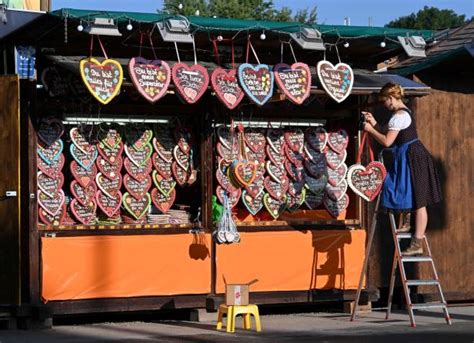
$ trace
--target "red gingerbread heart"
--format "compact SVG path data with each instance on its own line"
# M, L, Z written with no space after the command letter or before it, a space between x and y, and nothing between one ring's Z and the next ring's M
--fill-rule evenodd
M95 195L97 192L97 188L94 182L89 183L86 187L82 186L80 183L75 180L73 180L70 185L70 188L71 192L74 197L81 205L85 206L89 205L92 200L94 199Z
M155 207L163 213L167 213L170 210L174 203L176 198L176 189L174 189L167 195L165 195L159 191L157 190L159 189L154 188L151 192L151 198L153 203Z
M172 68L172 78L178 92L185 102L192 104L198 101L206 91L209 83L209 76L206 68L197 64L189 66L184 63L177 63Z
M123 163L122 157L118 156L116 159L114 164L112 164L105 159L100 156L96 159L96 164L99 171L105 176L109 179L112 179L117 177L120 173Z
M303 103L305 99L307 99L310 93L311 83L311 74L308 64L298 62L291 65L281 63L274 66L274 73L276 82L279 88L286 96L292 102L299 105Z
M353 191L367 201L371 201L375 199L379 193L383 185L386 174L385 166L381 162L372 161L365 167L360 164L353 165L348 169L347 176L348 183Z
M334 132L330 132L328 136L328 145L329 145L331 149L340 154L342 154L345 149L347 148L349 140L348 134L344 129L340 129L340 130Z
M46 175L52 178L57 178L60 174L65 162L65 157L62 153L58 160L54 161L50 164L47 164L43 159L38 156L37 159L37 165L38 169Z
M235 69L227 70L220 68L216 68L211 75L211 83L217 97L226 107L230 109L234 109L240 103L244 96L244 93L242 89L239 85L237 77L237 72Z
M110 197L105 194L101 192L96 192L96 198L97 204L102 211L108 218L112 218L118 214L119 212L122 201L122 195L119 190L112 194L112 197Z
M135 87L144 98L150 102L154 103L166 94L171 78L171 71L169 66L165 61L159 60L147 60L140 57L135 57L130 59L128 67L130 76Z
M92 183L97 174L97 169L94 163L91 168L88 170L81 166L75 161L73 160L70 165L70 169L71 173L75 179L76 180L80 183L80 185L84 187L88 186L91 181Z
M142 199L149 190L152 184L152 180L149 174L142 181L138 181L130 176L129 174L125 174L123 178L123 184L125 188L131 196L138 200Z
M218 198L220 203L224 205L224 197L227 196L229 200L229 203L231 208L235 207L238 203L240 199L241 195L241 189L237 189L236 191L230 193L220 186L217 186L216 191L217 198Z
M91 200L88 205L85 206L80 203L77 199L73 199L70 204L70 209L75 218L81 223L85 225L89 225L96 221L96 211L97 205L94 199Z

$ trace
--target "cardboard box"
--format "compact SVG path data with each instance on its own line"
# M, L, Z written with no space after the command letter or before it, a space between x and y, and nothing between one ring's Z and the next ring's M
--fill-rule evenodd
M249 284L226 284L226 305L248 305L249 303Z

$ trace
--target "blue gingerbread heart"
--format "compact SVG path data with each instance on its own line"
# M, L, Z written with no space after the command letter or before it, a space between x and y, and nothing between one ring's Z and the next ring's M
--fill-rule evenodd
M271 98L273 93L274 75L268 65L263 64L255 65L244 63L239 66L238 71L238 75L239 81L244 91L250 99L258 105L262 106L264 104Z
M84 168L89 171L92 167L93 166L98 155L98 151L96 147L91 153L87 154L78 149L75 144L71 144L70 147L70 152L72 156L77 163Z
M64 147L63 141L61 139L57 139L53 144L46 148L39 146L37 150L38 155L40 156L43 161L49 165L53 164L53 163L58 161L63 151ZM59 144L59 148L56 147L57 144ZM56 148L58 150L55 150L55 146Z

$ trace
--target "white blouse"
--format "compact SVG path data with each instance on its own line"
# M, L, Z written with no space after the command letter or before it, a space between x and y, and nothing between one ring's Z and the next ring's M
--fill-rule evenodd
M388 125L388 129L391 130L399 131L405 129L409 127L412 121L411 117L407 111L401 110L394 114L389 121Z

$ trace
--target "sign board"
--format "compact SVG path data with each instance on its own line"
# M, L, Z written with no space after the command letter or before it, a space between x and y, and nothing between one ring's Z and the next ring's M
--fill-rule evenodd
M14 58L15 62L15 72L20 79L27 79L36 80L36 71L35 67L36 57L36 49L31 46L15 46L15 54Z

